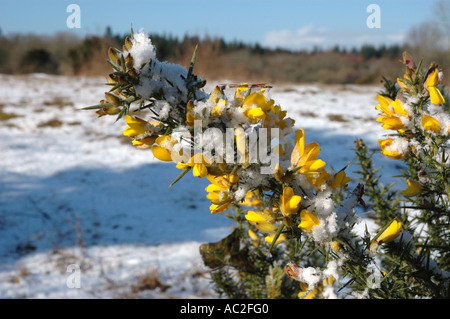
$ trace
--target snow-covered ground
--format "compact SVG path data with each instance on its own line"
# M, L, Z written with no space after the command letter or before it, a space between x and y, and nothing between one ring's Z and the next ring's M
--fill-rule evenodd
M157 161L149 150L142 150L132 147L129 139L120 134L127 125L122 121L114 123L115 117L97 118L96 112L80 110L80 108L98 103L107 88L103 78L50 76L41 74L23 76L0 76L0 298L205 298L216 297L208 280L208 270L202 264L198 248L201 243L219 240L229 233L232 223L223 216L210 214L205 189L208 181L188 175L169 190L168 186L180 172L174 165ZM338 170L354 160L353 141L362 137L370 148L377 149L377 141L384 133L376 119L376 93L381 88L364 86L280 85L270 91L271 97L296 120L296 127L305 129L307 142L317 141L322 149L320 157L326 161L328 166ZM386 161L377 155L377 164L395 170L394 161ZM76 278L80 278L80 288L71 288ZM356 167L351 165L347 172L351 176Z

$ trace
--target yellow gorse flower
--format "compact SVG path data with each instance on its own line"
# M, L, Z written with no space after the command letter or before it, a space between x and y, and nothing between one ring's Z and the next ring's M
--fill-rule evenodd
M401 233L401 229L402 223L395 220L394 220L384 232L379 236L377 240L378 244L386 243L395 240Z
M429 92L431 103L435 104L436 105L441 105L445 103L445 100L442 94L438 88L436 87L439 83L439 71L437 67L433 67L425 80L424 86L427 91Z
M346 174L344 170L341 171L335 174L332 182L331 185L332 188L337 188L341 186L346 186L348 182L350 182L351 179Z
M216 118L224 114L224 106L226 105L226 101L222 98L222 91L217 85L211 94L209 100L214 103L215 103L215 105L212 109L210 114L212 119Z
M320 284L310 291L307 295L303 297L303 296L308 290L308 285L304 283L300 283L300 288L301 290L298 295L298 298L305 299L315 299L322 292L324 287L327 286L331 285L335 282L335 278L331 276L328 276L330 277L324 279L321 284Z
M276 163L276 164L274 168L274 173L273 173L275 178L278 182L283 183L284 179L284 174L283 170L279 164L280 163Z
M430 116L426 114L422 116L421 123L424 129L428 131L431 131L435 133L440 133L441 129L441 127L440 122L431 116Z
M288 238L288 236L284 233L283 233L279 235L275 243L275 244L279 244L285 242ZM272 243L275 237L275 234L272 234L265 237L265 240L270 244Z
M416 196L422 192L422 189L423 187L421 183L410 179L407 180L408 187L404 190L400 193L404 196L407 197L412 197Z
M151 147L155 142L158 137L159 136L150 136L152 137L148 137L141 139L143 140L136 140L136 139L132 141L132 144L138 147L138 148L145 149Z
M247 90L248 90L248 86L247 88L248 83L241 83L239 87L236 88L235 95L235 105L237 106L241 106L245 98L243 94L241 93L243 92Z
M198 119L192 114L194 106L193 102L190 99L187 104L186 122L186 125L193 127L194 125L194 121Z
M213 204L217 205L221 205L230 201L230 193L228 189L219 187L215 184L209 184L211 185L207 186L205 190L208 192L207 197L211 202Z
M323 168L318 171L311 171L304 173L306 178L310 184L315 185L313 186L319 187L325 183L330 180L331 175Z
M290 187L285 187L281 196L280 197L280 209L284 216L288 216L292 214L297 212L300 209L302 197L298 195L295 195L293 189Z
M379 103L375 108L382 112L377 120L378 122L382 123L382 127L386 129L399 130L404 129L404 125L400 117L407 117L409 116L408 112L404 109L403 104L400 100L397 99L394 101L387 97L381 95L377 95L377 99Z
M325 162L317 158L321 149L317 143L311 143L305 146L305 135L303 129L299 129L295 135L295 146L291 154L291 164L293 168L301 168L297 171L300 173L304 173L312 171L316 172L323 168L326 164Z
M152 146L152 152L154 156L158 159L162 161L172 161L172 155L173 149L176 144L179 142L172 137L168 135L164 135L159 137L155 140L155 145Z
M132 137L136 140L143 140L144 138L151 137L156 139L157 135L153 133L155 131L163 125L161 122L156 121L152 120L147 122L137 117L126 115L125 120L128 125L128 127L121 133L126 136Z
M248 211L245 217L250 223L254 225L263 232L268 233L274 233L278 230L278 226L274 224L275 219L273 215L267 210L263 210L265 211Z
M370 246L370 251L375 251L378 246L384 243L390 242L394 240L400 235L402 231L401 230L402 223L398 222L399 221L394 220L383 232L377 239L373 240Z
M249 229L248 232L248 236L254 241L258 241L259 239L257 235L253 231Z
M320 225L320 221L318 217L313 213L309 212L309 211L305 209L300 212L301 223L297 226L307 232L312 232L313 227L319 225Z
M272 105L270 109L266 112L266 116L263 122L263 127L269 128L270 127L274 127L279 128L283 130L288 127L293 127L295 120L291 118L286 118L287 112L287 111L281 109L280 105Z
M244 109L244 113L251 123L255 123L266 118L266 112L270 111L273 104L274 104L274 100L267 101L265 95L261 92L253 92L244 99L242 106Z
M217 85L209 97L209 101L215 104L211 110L210 117L212 119L216 118L224 114L224 109L226 102L222 97L222 91ZM194 125L194 121L199 119L193 114L194 104L190 99L187 104L186 121L186 125L193 127Z
M246 194L245 198L241 202L242 205L250 207L263 206L264 206L263 202L260 199L258 190L254 190L256 191L248 191Z
M232 186L238 182L238 177L234 174L227 175L219 176L206 175L207 179L212 183L205 189L208 193L207 197L211 202L210 210L212 214L213 214L225 211L232 204L234 199L231 193Z
M398 78L397 79L397 83L401 90L405 92L408 90L408 86L407 85L402 79ZM407 80L410 80L410 78L406 75L403 77Z
M132 144L138 147L143 149L148 148L153 145L158 137L158 135L153 132L160 128L163 124L157 121L152 120L148 122L142 119L128 115L124 117L128 126L123 132L123 135L134 138Z
M203 177L207 176L208 174L207 166L211 165L211 160L210 160L202 154L200 153L196 153L195 155L191 157L187 163L184 163L180 162L175 166L179 169L185 169L191 167L192 167L193 175L200 178Z
M382 154L389 157L389 158L396 159L401 159L405 157L405 154L399 152L394 150L390 149L390 147L394 140L392 138L388 138L383 140L378 140L380 149Z

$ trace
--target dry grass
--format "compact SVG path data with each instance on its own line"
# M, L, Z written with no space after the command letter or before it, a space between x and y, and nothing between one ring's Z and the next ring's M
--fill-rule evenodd
M133 285L131 288L132 292L136 294L146 290L152 290L159 289L160 292L165 292L170 286L163 283L163 282L158 271L158 269L150 269L143 275L139 278L137 284Z
M7 121L14 118L18 117L20 116L13 113L7 113L3 111L3 107L4 106L0 105L0 121Z
M64 123L57 119L53 119L39 124L38 126L39 128L48 127L59 127L63 125L63 124Z
M60 108L62 108L66 106L72 106L74 105L73 102L65 100L64 98L55 96L52 99L44 101L43 104L43 105L48 106L56 106Z

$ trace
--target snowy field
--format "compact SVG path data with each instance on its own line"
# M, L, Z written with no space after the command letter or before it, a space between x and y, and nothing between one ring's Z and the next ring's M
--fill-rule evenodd
M107 88L103 78L49 76L41 74L24 76L0 75L0 298L215 298L208 276L208 270L202 264L198 248L201 243L216 241L227 235L232 224L223 216L209 214L209 202L204 189L208 184L206 179L195 179L190 173L169 190L168 186L180 172L174 165L157 161L149 150L142 150L132 147L129 139L120 134L127 125L122 121L114 123L115 117L98 118L94 111L81 111L82 107L97 104ZM271 97L296 120L296 128L305 128L307 142L318 142L322 149L320 157L326 161L329 167L340 169L355 159L353 150L355 138L363 138L369 148L377 148L377 140L385 133L376 121L376 94L380 87L363 86L281 85L270 90ZM70 288L69 280L73 275L70 264L80 269L80 288ZM395 162L376 156L377 165L386 165L385 174L395 168ZM351 176L357 167L353 164L346 172Z

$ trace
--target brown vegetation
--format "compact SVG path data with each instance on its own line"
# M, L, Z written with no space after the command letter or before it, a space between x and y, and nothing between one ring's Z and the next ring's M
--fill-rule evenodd
M314 82L332 84L341 84L346 83L365 84L378 83L383 75L391 79L404 68L399 61L403 50L413 51L416 60L425 55L428 59L424 64L429 64L432 60L439 61L445 73L450 73L450 62L448 58L449 52L429 45L429 52L424 52L420 39L428 39L423 28L412 31L413 44L407 47L392 46L376 48L370 45L349 51L341 50L337 47L331 50L308 52L304 51L298 52L276 49L265 49L258 45L250 45L239 42L226 43L223 39L188 37L181 39L156 35L150 35L157 49L157 55L159 59L188 66L195 46L199 44L198 55L195 72L208 80L244 82L293 83L309 83ZM106 61L108 47L121 48L125 36L115 35L107 32L104 36L90 36L82 39L69 34L57 34L53 36L20 35L4 36L0 37L0 73L14 74L39 73L95 76L108 74L112 69Z

